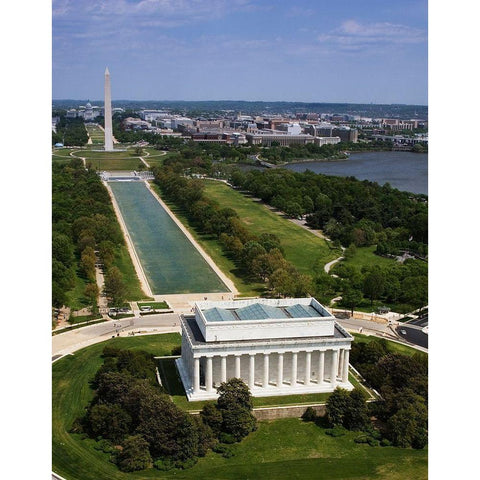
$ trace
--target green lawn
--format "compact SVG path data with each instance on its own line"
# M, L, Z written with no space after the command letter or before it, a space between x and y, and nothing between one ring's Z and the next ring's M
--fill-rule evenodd
M85 124L86 129L89 135L92 140L92 144L95 145L103 145L104 143L104 132L99 126L92 124L86 123L88 124Z
M127 290L127 300L132 301L147 299L148 297L145 292L142 291L141 286L129 253L126 246L119 247L114 263L119 269L123 275L123 279L126 284Z
M341 262L355 267L360 270L365 266L377 265L382 266L390 266L394 264L395 260L384 257L374 254L374 252L376 249L376 245L365 247L357 247L355 255L349 259L345 259ZM339 264L337 264L332 267L332 272L334 272L336 267Z
M122 473L109 460L109 455L94 449L94 441L68 432L74 420L84 414L84 408L94 395L88 383L102 363L101 354L106 342L85 348L52 364L52 438L53 470L68 480L108 480L181 479L235 480L259 478L285 480L299 479L358 480L362 479L399 480L410 478L417 480L427 479L427 451L386 447L373 447L352 442L358 433L350 432L342 437L333 438L325 434L323 428L297 419L288 419L260 422L258 428L239 444L234 445L235 456L227 460L211 451L190 470L162 472L153 469L131 474ZM180 343L180 337L177 333L136 337L123 337L107 340L111 344L122 348L141 349L157 355L168 355L173 347Z
M152 308L153 309L169 309L169 307L167 303L165 302L139 302L138 305L140 307L144 306L148 306Z
M332 250L326 241L303 228L294 224L287 219L273 212L262 203L254 200L220 182L210 181L205 181L205 195L217 201L223 207L229 207L235 209L250 231L256 234L273 233L279 237L285 252L285 257L297 267L300 272L314 275L313 264L325 264L339 256L339 251Z

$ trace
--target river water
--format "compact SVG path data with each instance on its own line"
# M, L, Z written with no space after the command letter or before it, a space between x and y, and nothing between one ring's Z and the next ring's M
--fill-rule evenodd
M409 152L364 152L360 153L352 153L347 160L335 161L315 161L290 164L283 167L293 171L302 172L307 170L328 175L341 176L353 176L360 180L368 180L376 182L382 185L388 182L391 186L400 190L424 194L428 194L428 155Z

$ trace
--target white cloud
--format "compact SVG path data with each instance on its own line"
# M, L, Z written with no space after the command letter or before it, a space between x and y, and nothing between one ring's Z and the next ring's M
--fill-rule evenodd
M331 44L341 49L353 51L368 46L376 45L381 46L394 45L417 44L427 41L427 35L425 31L420 29L398 24L394 24L387 22L380 22L367 24L363 24L354 20L346 20L337 28L327 33L318 35L317 40L323 44Z

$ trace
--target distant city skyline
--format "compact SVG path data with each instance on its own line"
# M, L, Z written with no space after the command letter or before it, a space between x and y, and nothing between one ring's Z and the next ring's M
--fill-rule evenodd
M406 0L392 4L376 0L331 2L310 0L273 2L246 0L129 0L89 1L53 0L53 53L52 99L101 99L103 90L103 73L108 66L112 80L112 100L185 100L189 101L224 100L396 104L427 105L427 0Z

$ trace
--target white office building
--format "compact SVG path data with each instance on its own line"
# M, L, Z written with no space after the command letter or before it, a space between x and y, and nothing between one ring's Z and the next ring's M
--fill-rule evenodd
M338 386L349 390L353 388L348 379L349 353L353 337L340 326L332 315L314 298L295 298L291 299L260 299L213 302L208 301L196 302L193 315L183 315L181 320L182 332L182 355L176 362L187 396L189 400L217 399L216 387L231 378L240 378L248 385L253 396L269 396L308 393L331 392Z

